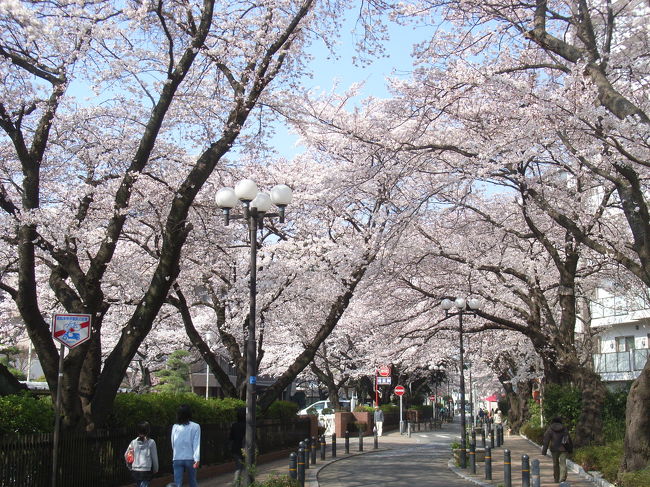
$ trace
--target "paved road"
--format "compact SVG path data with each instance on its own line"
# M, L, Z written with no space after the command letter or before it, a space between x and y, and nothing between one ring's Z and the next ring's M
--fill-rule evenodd
M411 438L401 437L397 433L381 439L382 450L369 452L363 455L342 459L324 466L318 473L318 486L323 487L375 487L379 486L412 487L418 486L445 487L466 487L476 485L459 477L448 468L450 445L454 438L452 431L413 433Z

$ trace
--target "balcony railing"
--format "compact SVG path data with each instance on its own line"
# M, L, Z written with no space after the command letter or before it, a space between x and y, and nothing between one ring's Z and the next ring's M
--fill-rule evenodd
M644 368L650 354L650 349L636 349L631 351L593 354L595 372L600 373L637 372Z

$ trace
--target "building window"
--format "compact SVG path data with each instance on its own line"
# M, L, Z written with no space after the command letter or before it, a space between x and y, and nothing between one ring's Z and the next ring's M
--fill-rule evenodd
M616 346L616 352L623 352L633 350L635 349L635 336L622 336L615 338Z

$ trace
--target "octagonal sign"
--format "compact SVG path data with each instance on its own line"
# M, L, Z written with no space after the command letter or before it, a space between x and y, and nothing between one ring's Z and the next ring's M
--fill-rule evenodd
M55 314L53 317L53 325L52 330L53 338L61 343L71 349L90 339L91 329L90 325L91 321L91 314Z

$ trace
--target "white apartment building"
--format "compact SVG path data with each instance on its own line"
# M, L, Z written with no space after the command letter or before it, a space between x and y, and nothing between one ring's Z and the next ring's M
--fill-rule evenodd
M595 371L600 374L603 380L611 386L623 385L637 378L648 360L650 339L650 309L642 301L615 295L603 289L598 289L590 307L591 313L591 328L597 332L597 352L593 356Z

